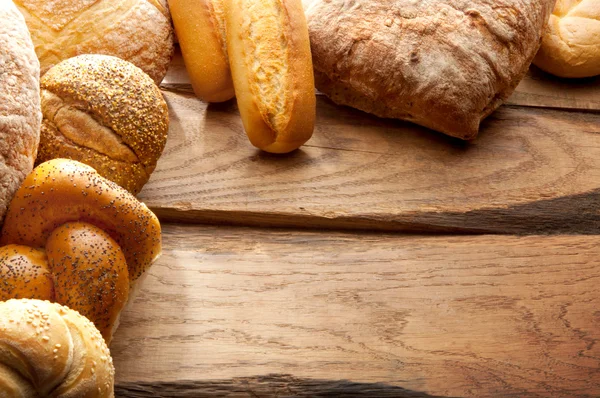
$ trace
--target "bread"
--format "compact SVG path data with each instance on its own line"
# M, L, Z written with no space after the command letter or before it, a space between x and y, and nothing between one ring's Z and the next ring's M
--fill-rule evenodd
M54 159L38 166L28 175L10 203L0 241L0 245L16 244L39 248L45 247L47 240L55 229L68 222L82 221L97 226L109 234L119 245L125 256L131 283L135 282L150 266L161 253L161 230L159 221L149 209L128 192L116 184L103 178L92 168L76 161L63 159Z
M33 44L23 18L14 5L11 0L0 0L0 186L0 227L9 202L26 175L31 171L37 151L41 119L39 89L39 64L34 52Z
M557 76L568 78L582 78L600 75L600 2L596 0L558 0L549 21L548 26L543 35L541 48L534 60L534 64L543 70Z
M182 54L195 94L206 102L220 102L227 101L235 96L227 55L225 40L224 12L222 0L169 0L169 6Z
M53 66L69 58L83 54L101 54L112 55L131 62L146 72L158 84L166 74L173 51L173 34L166 0L14 0L25 17L35 45L36 52L41 64L42 75Z
M69 306L90 319L100 331L108 344L119 323L119 318L141 277L161 252L160 224L153 213L122 188L99 176L89 166L70 160L56 159L37 166L17 192L10 206L0 242L6 246L0 248L0 300L15 298L31 298L48 300Z
M89 320L67 307L45 301L21 299L0 302L0 397L21 398L49 397L74 398L87 397L106 398L114 396L114 367L110 353L99 332Z
M306 21L300 0L225 0L225 11L227 48L237 101L245 130L252 144L257 147L268 152L283 153L297 149L311 137L314 128L315 112L315 95L311 56Z
M541 35L556 0L525 1L521 0L396 0L384 1L366 0L359 2L340 0L305 0L317 88L337 103L354 107L381 117L407 120L464 140L474 139L478 134L480 122L497 108L513 91L526 72L539 47Z
M169 121L168 108L159 89L143 71L132 64L115 57L102 55L81 55L62 62L50 69L41 80L41 102L43 118L37 164L56 158L67 158L77 160L92 166L103 176L117 183L134 194L138 193L149 179L166 144Z

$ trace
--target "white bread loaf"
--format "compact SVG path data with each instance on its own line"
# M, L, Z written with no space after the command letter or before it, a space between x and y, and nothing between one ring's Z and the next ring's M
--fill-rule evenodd
M114 369L110 353L101 335L90 321L75 311L63 306L46 301L22 299L0 302L0 397L13 398L30 398L45 397L76 398L86 397L109 398L114 396Z
M35 45L36 52L41 64L42 75L49 69L63 60L82 54L99 54L112 55L133 63L145 72L157 83L164 79L173 51L173 33L166 0L14 0L16 4L24 15Z
M600 75L600 0L558 0L549 21L548 26L543 36L541 48L534 60L534 64L543 70L557 76L569 78L580 78Z
M38 147L41 121L39 75L39 64L35 54L33 45L23 17L18 11L11 0L0 0L0 226L10 200L19 186L28 173L32 170Z

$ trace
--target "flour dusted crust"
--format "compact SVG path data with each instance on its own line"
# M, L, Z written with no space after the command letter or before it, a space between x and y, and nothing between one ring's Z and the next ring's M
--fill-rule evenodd
M309 28L317 88L338 103L355 107L378 116L408 120L462 139L474 139L478 133L480 122L498 107L512 92L527 70L540 44L540 37L556 0L360 0L305 0L304 4Z
M66 59L83 54L99 54L112 55L128 61L139 67L158 83L164 78L173 53L173 33L166 0L14 0L25 17L35 45L36 52L40 61L42 75L53 66Z
M35 54L31 39L23 18L16 8L11 0L0 0L0 226L8 205L18 187L32 169L38 146L41 120L39 82L39 64Z

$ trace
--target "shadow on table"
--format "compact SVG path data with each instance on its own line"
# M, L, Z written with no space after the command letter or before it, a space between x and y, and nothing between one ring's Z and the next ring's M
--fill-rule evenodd
M435 396L382 383L358 383L345 380L321 380L297 378L289 375L267 375L262 376L209 381L148 382L140 383L119 383L115 389L115 396L132 398L145 397L183 397L187 398L214 397L250 397L254 398L265 397L387 397L410 398L437 398Z

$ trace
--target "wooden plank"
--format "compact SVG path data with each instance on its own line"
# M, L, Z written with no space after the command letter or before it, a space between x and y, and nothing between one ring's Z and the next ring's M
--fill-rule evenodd
M132 308L125 312L111 348L116 366L119 397L256 396L317 396L360 395L372 396L551 397L600 397L600 333L600 252L597 237L573 236L489 236L439 237L257 230L244 228L164 225L164 255L152 268Z
M533 65L529 72L523 79L507 102L508 105L531 107L555 108L560 109L590 111L600 111L600 76L586 79L561 79L545 73ZM168 90L180 90L184 92L192 92L189 78L180 52L177 50L167 75L161 85Z
M455 140L408 123L380 119L345 107L336 106L323 97L318 100L318 119L314 137L300 150L286 156L275 156L260 152L250 145L243 130L235 102L207 105L190 94L164 92L170 108L171 124L167 146L150 181L139 196L165 221L202 222L270 226L458 232L481 233L600 233L600 114L556 111L528 108L504 107L486 121L481 136L471 144Z

